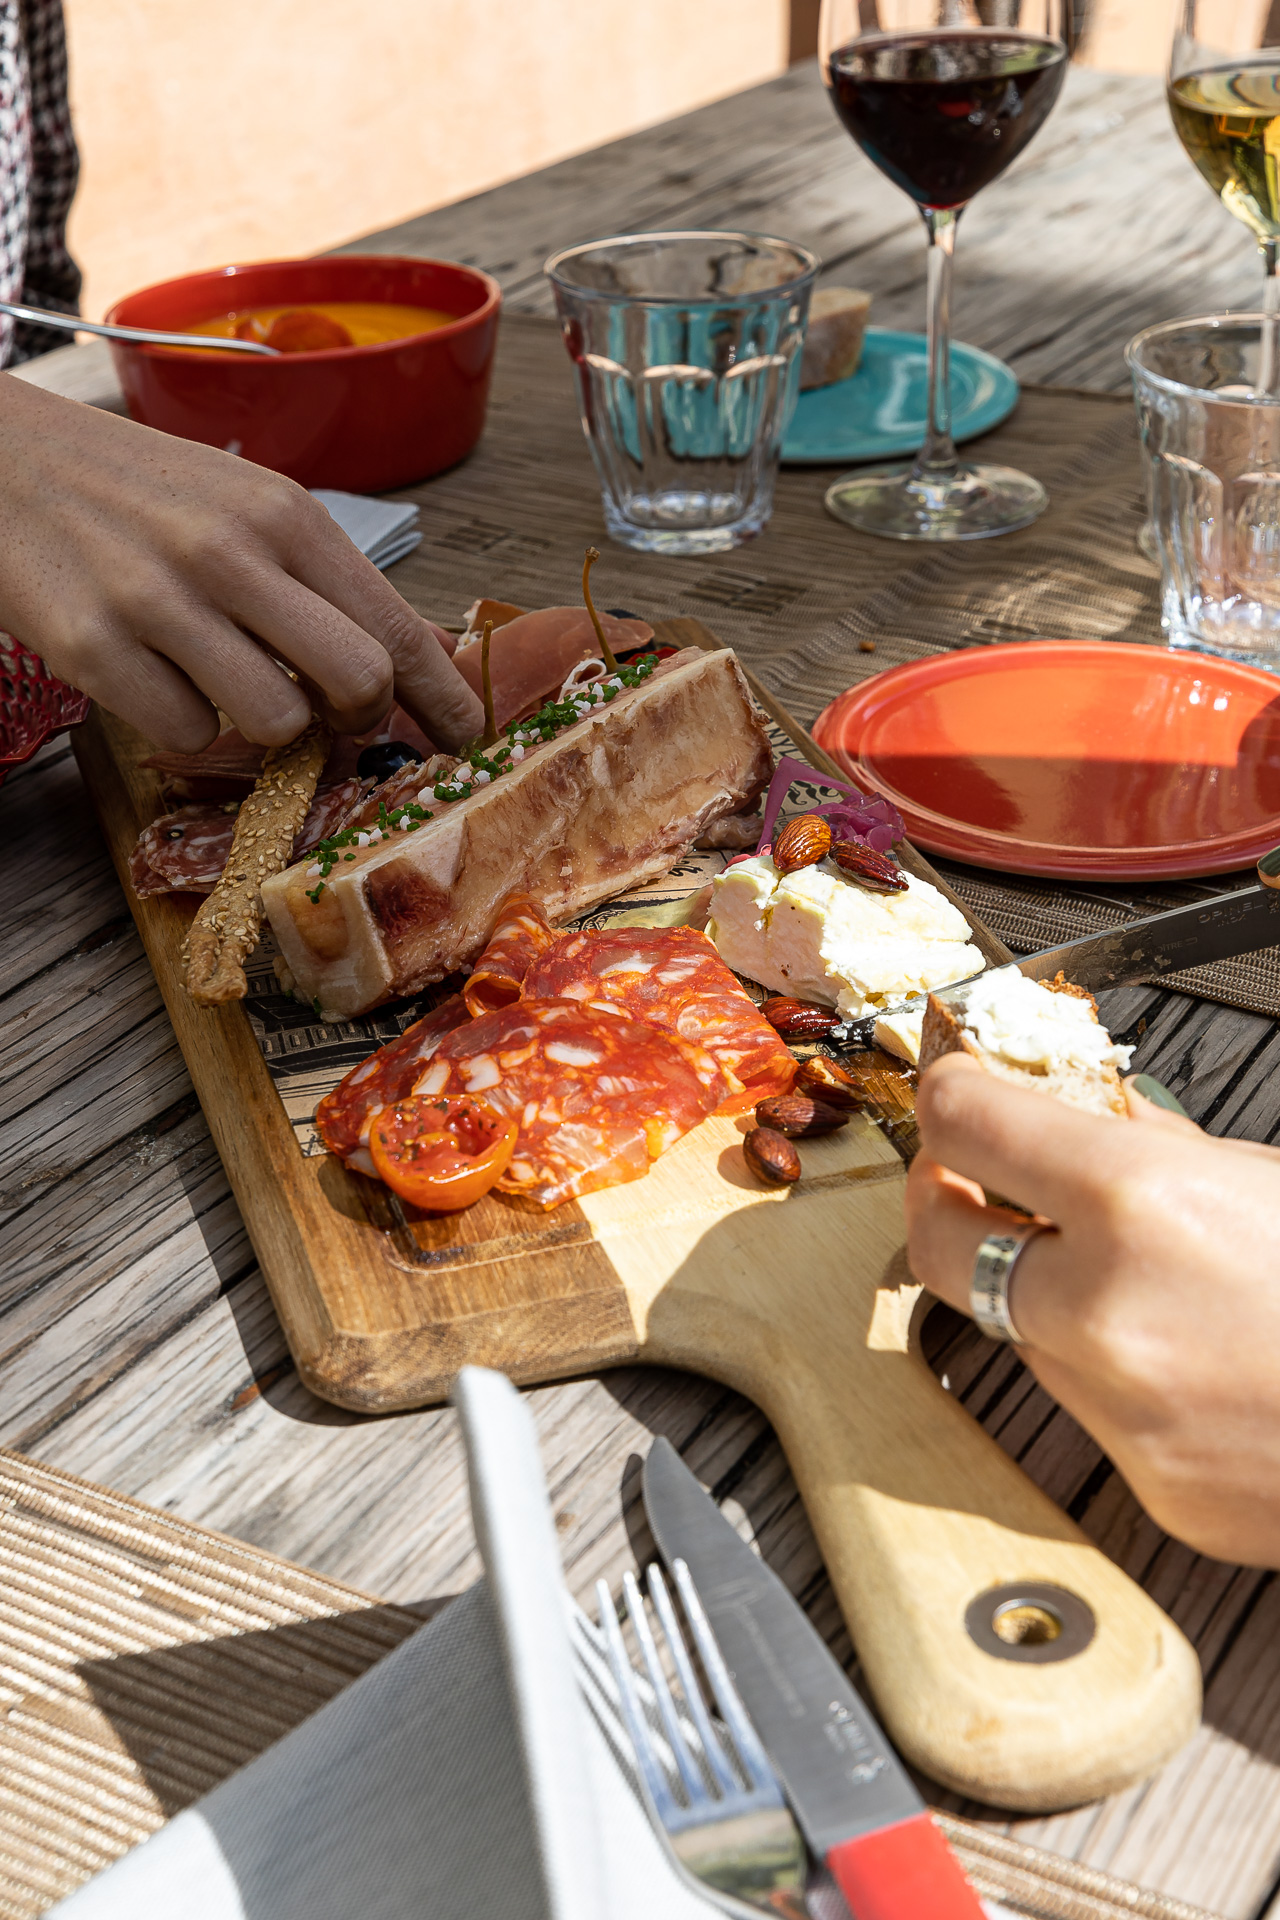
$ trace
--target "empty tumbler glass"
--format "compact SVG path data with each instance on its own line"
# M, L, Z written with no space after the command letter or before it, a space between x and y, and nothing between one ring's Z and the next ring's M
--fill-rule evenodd
M819 262L811 252L790 242L750 232L648 233L602 240L561 251L546 263L566 343L576 370L583 428L600 480L609 536L631 548L677 554L706 553L736 546L761 532L770 515L782 439L795 403L810 294Z
M1280 319L1272 313L1234 313L1162 323L1138 334L1128 348L1144 452L1151 526L1162 574L1162 617L1169 644L1222 655L1275 670L1280 667L1280 397L1276 394Z

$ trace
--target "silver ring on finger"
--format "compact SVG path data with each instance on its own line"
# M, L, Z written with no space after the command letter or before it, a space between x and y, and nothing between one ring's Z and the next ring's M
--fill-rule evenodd
M1040 1222L1008 1232L988 1235L977 1249L970 1287L970 1310L981 1331L992 1339L1019 1345L1024 1343L1014 1324L1009 1308L1009 1291L1016 1264L1030 1241L1047 1228Z

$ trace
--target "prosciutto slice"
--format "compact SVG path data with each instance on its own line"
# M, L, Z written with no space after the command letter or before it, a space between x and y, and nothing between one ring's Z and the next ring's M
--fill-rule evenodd
M456 800L433 802L432 818L411 831L396 831L336 862L321 888L303 863L270 878L263 887L264 908L300 993L337 1017L355 1016L393 997L410 994L473 962L491 936L502 902L514 888L536 896L550 921L567 919L607 898L665 874L712 821L749 806L771 777L773 753L733 653L690 650L664 661L650 676L544 743L531 747L514 770Z
M523 614L491 632L490 671L498 727L532 712L557 693L575 664L599 656L599 644L586 607L556 607ZM653 628L645 621L601 615L601 624L614 653L633 652L653 637ZM453 662L477 694L481 694L481 639L478 635L459 646Z
M687 929L607 928L566 932L556 937L524 975L523 991L526 998L568 998L598 1010L654 1024L704 1048L723 1072L727 1090L717 1111L730 1116L748 1111L762 1098L790 1090L797 1064L788 1047L761 1014L704 934Z

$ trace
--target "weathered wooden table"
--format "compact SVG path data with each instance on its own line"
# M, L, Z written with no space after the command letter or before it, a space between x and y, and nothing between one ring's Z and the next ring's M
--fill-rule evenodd
M65 740L9 779L0 796L5 875L0 963L0 1188L5 1256L0 1285L0 1442L393 1599L439 1598L462 1589L477 1572L455 1417L447 1409L366 1421L314 1400L298 1382ZM1096 1807L1009 1825L1021 1837L1241 1919L1280 1911L1280 1606L1272 1577L1205 1561L1158 1535L1103 1457L1004 1350L944 1328L935 1363L984 1424L1177 1618L1204 1655L1208 1706L1202 1733L1156 1781ZM955 306L957 334L1008 359L1026 381L1122 389L1124 342L1140 325L1169 315L1251 303L1260 286L1251 242L1199 183L1174 140L1156 82L1074 72L1063 103L1026 158L966 215ZM601 233L646 227L744 225L792 235L818 248L830 275L874 288L879 324L919 327L923 300L923 240L909 204L856 155L826 107L812 67L764 87L360 243L360 248L452 256L494 272L515 311L549 311L540 264L553 247ZM599 1573L613 1579L645 1549L635 1470L652 1434L666 1432L757 1538L843 1654L850 1652L778 1445L752 1406L705 1380L637 1368L532 1392L571 1585L584 1598ZM1112 1029L1139 1039L1138 1065L1166 1080L1211 1131L1269 1141L1280 1135L1280 1038L1272 1022L1157 990L1132 989L1107 1008ZM68 349L31 370L40 383L107 399L97 350Z

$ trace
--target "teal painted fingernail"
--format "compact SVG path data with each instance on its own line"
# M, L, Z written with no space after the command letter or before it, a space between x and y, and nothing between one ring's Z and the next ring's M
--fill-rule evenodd
M1154 1077L1147 1074L1139 1074L1131 1083L1135 1090L1144 1098L1159 1107L1184 1117L1190 1118L1185 1109L1173 1093Z
M1274 881L1280 879L1280 847L1276 847L1264 855L1257 863L1257 871L1264 881Z

